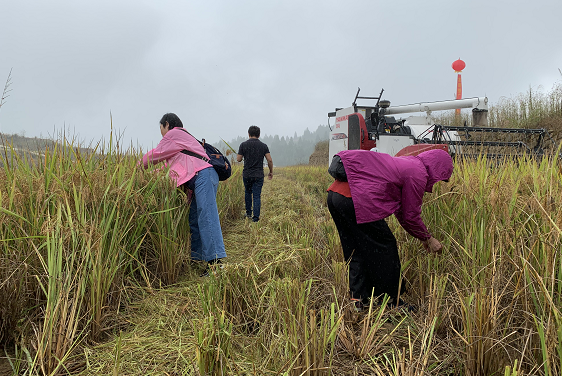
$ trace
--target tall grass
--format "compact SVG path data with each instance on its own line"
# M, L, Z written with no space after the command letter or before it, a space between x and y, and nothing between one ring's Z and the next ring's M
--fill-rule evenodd
M562 184L556 159L542 162L533 160L505 161L501 167L490 164L483 158L475 162L462 162L456 166L452 187L439 186L435 193L439 198L424 207L424 218L431 218L432 228L448 245L448 254L435 265L407 271L405 276L427 280L420 285L428 285L431 274L447 275L451 282L441 298L448 310L443 315L449 322L449 329L460 342L464 355L464 374L479 375L491 374L519 359L528 360L520 363L521 370L526 366L528 373L542 368L545 374L553 374L553 367L559 367L559 343L556 318L561 287L559 253L562 248L560 240L560 225L562 218L554 209L562 199ZM407 249L406 258L421 258Z
M447 247L442 257L430 256L390 218L389 222L398 237L403 267L404 298L419 308L415 314L375 306L365 314L355 314L348 306L346 268L342 261L338 236L325 205L325 188L330 181L322 167L297 167L280 170L264 201L264 219L256 226L246 227L235 249L230 243L229 256L237 260L199 286L196 300L202 308L193 310L190 321L168 324L183 327L181 362L200 373L279 372L289 374L338 374L356 369L358 374L391 374L400 375L445 374L487 375L497 373L554 375L560 372L562 353L560 303L562 289L560 260L562 216L556 209L562 202L562 181L557 160L508 160L499 166L484 159L457 162L451 184L438 184L433 195L427 196L422 215L431 230ZM134 171L117 185L119 173L94 179L110 186L102 190L91 189L70 173L51 179L50 197L41 189L32 191L30 181L6 178L11 171L4 171L2 197L3 258L9 260L19 278L11 278L6 267L2 294L20 291L22 309L13 327L30 359L23 366L30 373L52 374L82 369L85 365L76 349L106 338L107 329L117 324L109 316L131 302L122 294L129 285L156 291L173 272L177 281L187 267L185 253L167 264L162 262L162 231L170 231L167 236L172 257L189 248L177 220L162 213L184 213L183 194L169 187L165 176L149 172L140 174ZM240 182L220 186L233 196L242 194ZM133 339L122 333L119 346L127 346ZM119 359L119 369L127 375L128 360ZM66 178L75 188L63 190L59 184ZM29 243L30 252L14 253L14 247L24 248ZM134 202L134 207L126 212L126 202Z

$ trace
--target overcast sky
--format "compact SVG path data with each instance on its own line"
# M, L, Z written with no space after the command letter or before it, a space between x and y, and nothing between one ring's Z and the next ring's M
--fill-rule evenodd
M164 112L176 112L192 135L212 141L244 136L250 124L260 126L262 134L291 136L327 123L327 112L351 105L358 86L364 96L375 96L384 88L384 97L394 105L453 99L457 78L450 64L460 57L467 65L463 73L463 97L486 96L493 105L502 97L510 97L542 85L545 92L562 79L562 45L562 0L508 1L395 0L389 1L361 0L301 0L265 1L225 0L153 1L133 0L62 1L0 0L0 81L2 86L12 68L12 92L0 112L0 130L4 133L24 133L29 137L53 134L53 130L69 129L85 141L108 138L110 130L110 111L113 116L113 126L121 132L125 141L147 147L155 146L160 139L158 123Z

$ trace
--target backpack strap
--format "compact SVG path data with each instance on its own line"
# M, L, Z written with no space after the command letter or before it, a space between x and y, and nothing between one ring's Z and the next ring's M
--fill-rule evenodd
M181 150L181 153L200 159L208 163L210 162L210 159L206 157L204 157L198 154L184 149L185 150Z

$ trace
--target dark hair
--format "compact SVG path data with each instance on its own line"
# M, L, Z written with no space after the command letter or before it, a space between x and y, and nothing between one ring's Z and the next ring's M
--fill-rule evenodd
M183 128L183 125L181 121L177 115L173 113L166 113L162 118L160 121L160 124L165 127L167 122L169 125L168 131L176 127Z
M260 128L254 125L253 125L249 127L248 131L248 135L251 137L255 137L259 138L260 136Z

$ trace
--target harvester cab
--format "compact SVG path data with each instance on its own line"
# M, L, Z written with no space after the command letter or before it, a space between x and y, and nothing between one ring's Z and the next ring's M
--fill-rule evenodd
M339 108L328 114L329 119L335 117L335 123L331 130L329 144L329 163L334 155L341 151L359 149L376 151L389 154L393 156L416 155L429 149L442 149L453 155L474 156L485 154L490 158L499 158L516 154L542 155L544 151L544 142L548 139L551 145L550 150L557 150L553 140L545 129L529 129L488 127L488 98L480 97L445 101L416 103L411 105L391 106L390 100L382 100L383 88L378 97L361 97L359 88L351 107ZM461 108L472 108L472 126L449 126L436 124L431 112L458 109ZM357 105L357 99L376 100L375 104L371 106ZM406 118L398 118L394 116L412 113L425 113L425 116L410 116Z

